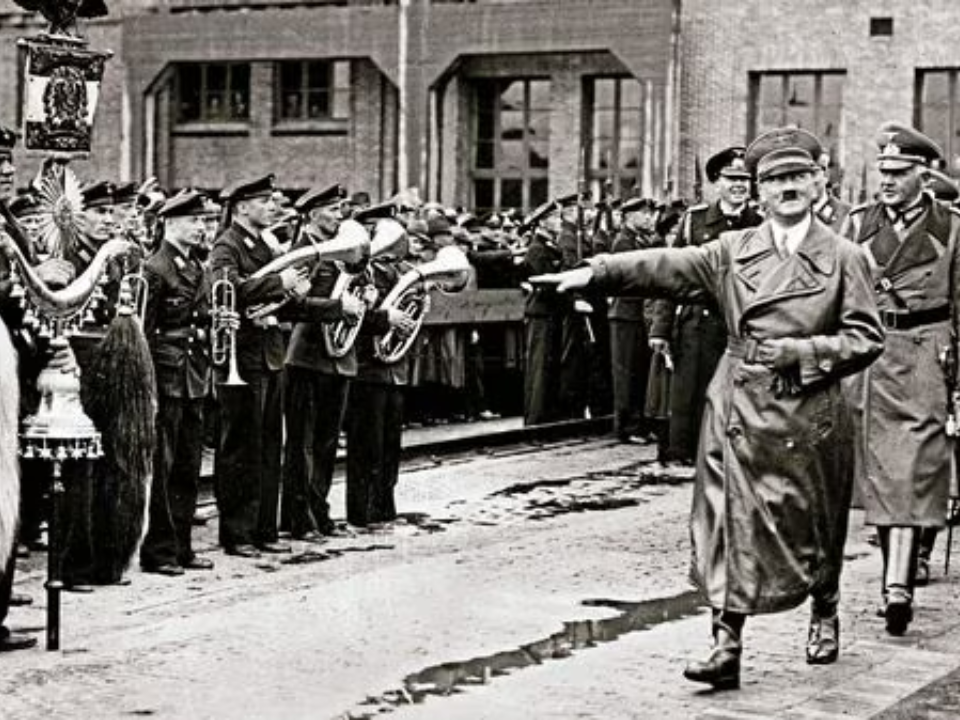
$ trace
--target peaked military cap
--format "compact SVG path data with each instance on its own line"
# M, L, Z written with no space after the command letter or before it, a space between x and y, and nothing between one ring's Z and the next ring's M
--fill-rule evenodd
M705 166L705 172L708 180L712 183L717 181L721 176L732 177L749 178L750 174L745 161L745 148L741 146L731 146L715 154L708 159Z
M326 188L317 188L309 190L305 193L294 203L294 207L297 212L304 214L315 208L342 202L347 196L346 191L338 183Z
M10 213L16 218L20 218L37 213L41 211L41 206L36 195L30 191L19 195L11 200L8 206Z
M175 217L198 216L208 214L205 195L195 190L186 189L166 201L158 211L158 218L165 219Z
M223 202L231 205L244 200L258 197L271 196L275 190L275 175L271 173L256 179L240 181L232 184L223 189L220 197Z
M113 196L113 203L119 205L136 202L139 194L139 188L137 183L133 182L125 182L114 185Z
M0 151L11 151L16 144L18 136L16 131L7 127L0 125Z
M892 122L887 122L882 125L878 132L876 143L880 151L877 157L879 170L902 170L917 165L928 165L943 158L943 153L939 146L931 139L916 129Z
M204 214L207 215L219 216L222 211L222 206L218 203L208 196L204 195Z
M112 205L114 196L114 186L112 182L108 181L99 181L86 186L81 189L82 205L84 209Z
M644 197L638 197L636 198L632 198L622 203L619 209L622 214L626 214L646 209L651 210L655 210L657 206L655 201L653 199Z
M755 172L760 182L780 175L797 172L812 172L820 168L818 161L822 153L822 146L819 141L812 133L797 127L785 127L771 130L761 135L753 141L747 149L745 157L746 166Z
M386 218L392 218L396 216L397 212L397 207L392 202L380 203L382 204L367 207L358 211L353 215L353 219L360 223Z
M437 214L433 214L426 219L427 227L427 234L432 238L442 235L450 235L452 231L452 226L449 220L443 215Z
M936 199L950 203L955 202L960 196L960 186L958 186L957 181L945 173L936 169L928 169L925 187Z

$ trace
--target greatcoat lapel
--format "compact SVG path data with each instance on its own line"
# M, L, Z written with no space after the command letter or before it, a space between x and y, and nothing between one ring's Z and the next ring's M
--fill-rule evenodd
M813 220L807 235L800 244L795 254L785 259L780 257L775 247L770 223L763 223L743 246L735 259L738 275L744 283L756 290L744 305L744 314L761 307L787 299L824 292L823 277L833 274L836 257L835 239L818 221Z
M949 231L949 223L944 224L939 208L932 202L922 217L912 224L908 230L898 249L890 259L884 274L888 277L893 277L919 265L935 262L946 251L946 241Z

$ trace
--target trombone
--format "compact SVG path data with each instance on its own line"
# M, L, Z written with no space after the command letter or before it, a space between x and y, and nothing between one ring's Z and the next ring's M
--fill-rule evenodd
M239 374L237 363L236 340L236 329L229 320L236 317L236 289L229 279L225 268L222 277L214 282L211 288L212 302L212 344L211 355L215 365L228 364L228 375L222 385L233 386L242 386L247 384Z

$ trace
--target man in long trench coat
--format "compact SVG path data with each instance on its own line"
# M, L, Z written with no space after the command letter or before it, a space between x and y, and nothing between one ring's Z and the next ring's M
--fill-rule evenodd
M747 162L756 173L768 218L760 227L726 233L700 247L656 249L595 258L585 268L535 279L564 291L591 284L610 294L668 294L683 301L707 294L716 299L728 326L728 346L709 388L698 454L691 520L692 576L712 608L714 647L706 661L688 664L685 677L721 688L739 687L742 626L747 615L788 610L812 597L812 615L806 651L808 663L833 663L840 649L837 604L853 468L853 424L839 379L864 369L882 352L884 335L876 307L866 254L825 227L810 214L814 194L817 139L803 130L788 128L766 132L748 148Z
M958 288L960 284L960 214L922 190L928 165L943 157L938 145L914 129L887 122L878 132L879 201L852 209L843 233L868 251L881 318L887 330L886 349L881 359L853 384L858 405L864 408L862 457L859 474L867 523L877 526L884 562L882 588L887 631L894 636L903 634L914 616L912 603L921 537L945 526L953 447L946 433L949 387L956 387L956 335Z

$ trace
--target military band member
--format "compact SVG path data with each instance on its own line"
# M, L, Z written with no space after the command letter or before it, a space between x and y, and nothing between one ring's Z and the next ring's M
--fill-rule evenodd
M379 358L374 349L375 339L392 328L404 335L414 331L415 322L399 308L378 308L366 312L356 344L357 375L351 386L345 424L347 439L347 520L352 525L361 527L395 520L397 516L394 491L398 481L403 419L403 393L408 381L408 366L406 357L389 363ZM369 269L373 284L382 302L404 270L400 262L406 254L406 241L404 247L370 262Z
M230 221L215 243L210 255L211 280L227 279L235 288L237 304L242 320L235 338L238 369L245 386L219 387L220 435L216 458L217 498L220 514L220 542L227 554L255 558L262 552L276 553L289 552L289 546L278 541L278 518L281 480L282 416L281 375L285 353L284 339L276 315L253 320L246 316L246 309L259 303L280 300L292 293L305 293L309 278L305 269L292 267L275 274L255 279L250 276L276 257L260 234L272 224L275 216L274 175L236 183L223 190L222 200L229 207Z
M350 381L357 373L356 353L353 347L339 359L330 354L324 340L324 324L339 321L358 323L364 310L363 301L348 292L337 298L329 297L344 267L332 262L321 261L313 273L309 297L315 298L318 310L317 321L300 322L295 325L286 356L286 397L285 412L287 433L284 466L284 524L296 539L317 540L336 533L327 498L332 484L339 434L346 408ZM340 208L347 194L338 184L327 188L308 191L296 201L295 208L302 218L304 235L299 244L320 243L333 239L342 219Z
M714 299L702 296L680 304L669 302L656 303L650 334L651 349L657 351L670 350L676 367L671 393L671 413L669 431L668 459L686 464L692 463L697 448L701 422L706 400L706 391L726 345L727 327ZM750 202L750 176L744 161L744 148L734 146L713 155L706 164L707 179L715 185L718 198L711 203L691 206L682 221L677 246L698 246L717 239L722 232L752 228L761 222L762 216Z
M957 387L956 343L958 288L960 273L957 244L960 239L960 214L922 191L927 167L943 158L939 147L921 132L892 122L882 125L877 138L880 181L878 201L852 209L843 234L865 248L871 261L877 305L888 336L884 354L863 376L858 396L864 410L863 459L860 478L867 523L877 526L885 566L882 585L887 632L901 636L913 618L913 598L921 531L944 526L952 467L952 440L946 436L948 389Z
M185 569L206 570L213 568L213 562L194 553L191 541L192 522L197 499L202 457L203 407L210 379L211 366L209 342L210 281L196 253L203 241L205 208L203 195L188 190L168 200L157 213L162 232L161 244L143 266L148 290L144 327L155 365L159 401L156 419L157 437L149 510L148 529L140 550L140 562L144 571L170 576L182 575Z
M883 350L883 331L874 300L867 255L812 217L816 166L810 150L818 141L806 131L786 127L760 136L743 157L756 170L761 198L769 217L759 228L729 232L706 244L602 256L591 261L588 267L540 279L566 290L593 284L612 293L667 292L682 299L710 294L731 329L727 347L709 389L698 456L691 521L693 578L712 608L714 647L706 661L689 663L684 676L720 689L740 686L741 632L747 615L788 610L813 597L806 656L809 663L822 664L835 661L839 652L839 581L851 486L844 473L853 471L854 425L839 380L868 366Z

